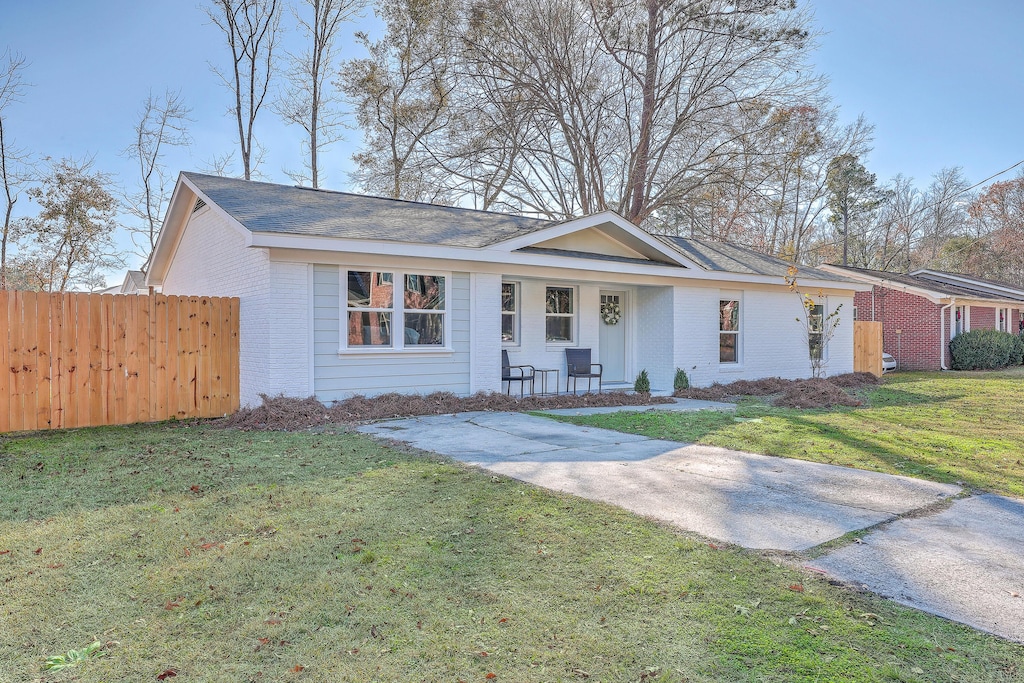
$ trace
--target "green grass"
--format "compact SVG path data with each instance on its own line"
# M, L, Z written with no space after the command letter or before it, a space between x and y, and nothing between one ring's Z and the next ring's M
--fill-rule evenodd
M905 475L949 483L961 483L971 488L1024 498L1024 369L986 373L901 373L887 377L882 386L863 393L864 407L827 410L796 410L770 407L755 399L740 403L735 414L706 411L695 413L628 413L566 418L572 422L663 438Z
M851 593L747 551L713 546L620 510L541 490L465 467L397 451L352 434L241 433L199 426L160 425L73 431L0 439L0 681L150 681L172 668L180 681L490 681L596 681L1012 681L1024 676L1024 648L874 597ZM87 647L94 640L105 643L103 657L90 657L60 672L42 671L47 658Z

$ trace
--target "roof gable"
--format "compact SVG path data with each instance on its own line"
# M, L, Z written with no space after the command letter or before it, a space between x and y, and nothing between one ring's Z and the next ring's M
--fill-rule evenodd
M584 257L590 254L598 258L627 259L661 265L667 265L702 270L698 264L614 212L606 211L600 213L555 224L527 234L504 240L493 245L492 249L503 251L542 250Z

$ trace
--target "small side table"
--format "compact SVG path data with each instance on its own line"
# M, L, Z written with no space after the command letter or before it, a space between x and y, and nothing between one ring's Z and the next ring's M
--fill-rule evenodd
M540 377L540 391L536 394L540 396L555 395L558 394L560 371L559 369L547 369L535 368L535 375ZM548 392L548 376L553 373L555 378L554 387L554 391Z

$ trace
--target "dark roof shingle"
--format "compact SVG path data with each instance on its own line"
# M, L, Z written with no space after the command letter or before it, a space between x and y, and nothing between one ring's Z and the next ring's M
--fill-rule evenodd
M555 222L520 216L322 190L185 172L185 176L202 192L247 229L253 232L407 242L462 247L481 247L542 229Z

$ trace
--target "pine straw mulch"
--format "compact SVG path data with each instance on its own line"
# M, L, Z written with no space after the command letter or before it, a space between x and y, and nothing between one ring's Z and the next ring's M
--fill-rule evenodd
M734 401L746 396L774 397L772 402L775 406L805 409L841 406L859 406L863 402L846 391L879 385L879 379L870 373L849 373L828 378L789 380L776 377L759 380L741 380L727 384L715 384L709 387L685 389L675 392L676 397L715 401Z
M598 394L514 397L503 394L482 392L463 398L449 392L437 392L425 395L390 393L374 397L356 396L327 406L313 397L299 399L280 396L272 397L261 394L262 405L252 408L244 408L220 422L221 426L243 430L278 431L296 431L333 424L348 425L377 420L404 417L476 411L516 412L570 408L649 405L672 402L672 398L630 393L614 392Z

